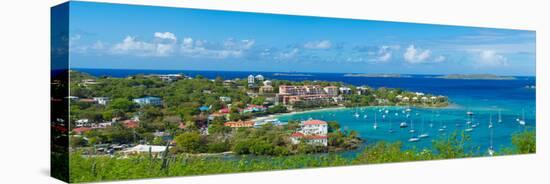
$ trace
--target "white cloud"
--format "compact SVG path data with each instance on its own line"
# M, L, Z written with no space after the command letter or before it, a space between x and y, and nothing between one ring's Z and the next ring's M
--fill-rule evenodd
M214 43L204 40L195 40L192 38L188 37L183 39L181 46L181 51L184 56L193 57L197 57L214 58L221 59L231 57L240 57L247 51L252 48L255 43L255 40L240 40L228 39L222 43Z
M165 33L159 32L155 32L154 35L154 37L161 39L172 40L176 41L177 39L175 35L173 33L169 32L163 32Z
M435 62L442 62L446 60L446 57L444 56L439 56L435 58L434 61Z
M393 52L394 51L399 49L401 47L398 45L384 45L379 47L377 52L375 54L374 52L370 53L370 55L374 55L376 57L373 59L370 60L372 61L386 62L388 61L392 58Z
M305 44L304 43L304 48L311 49L328 49L332 47L332 43L328 40L320 40L322 41L317 41L309 42Z
M508 64L508 59L504 56L497 53L496 51L492 50L481 50L483 51L479 51L477 60L476 58L476 66L480 67L484 67L486 66L490 67L497 66L507 66Z
M152 54L156 50L156 46L155 44L142 41L138 41L135 37L131 36L128 36L120 43L115 44L112 48L111 51L116 54L122 54L135 53L141 55L148 55Z
M289 59L293 58L298 54L299 50L298 48L293 48L292 50L285 52L280 53L280 58L283 59Z
M431 51L428 49L423 50L419 48L415 48L415 46L414 45L410 45L406 50L403 56L404 56L405 61L412 64L423 63L429 59L431 55Z

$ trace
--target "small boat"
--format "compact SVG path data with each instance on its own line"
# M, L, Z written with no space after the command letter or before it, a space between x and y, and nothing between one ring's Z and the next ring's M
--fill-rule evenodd
M365 114L363 117L365 119L369 117Z
M471 128L477 128L478 125L477 124L473 124L472 123Z
M356 112L354 115L357 119L359 117L359 113Z
M400 128L404 128L408 127L408 124L405 122L401 122L400 124Z
M518 121L518 122L521 126L525 126L526 122L525 121L525 114L523 108L522 111L522 116L521 120Z
M417 137L412 137L407 141L412 142L418 142L420 139Z
M466 127L465 132L472 132L473 130L473 128L467 128Z
M441 128L437 130L440 132L444 132L446 130L443 128Z
M471 111L467 111L466 115L467 114L469 116L471 116L475 114Z
M419 138L425 138L429 137L429 134L425 133L421 134L420 133Z

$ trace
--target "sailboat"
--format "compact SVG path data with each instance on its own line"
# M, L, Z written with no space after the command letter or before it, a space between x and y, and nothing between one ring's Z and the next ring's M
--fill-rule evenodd
M413 121L411 118L410 122L411 120L411 130L410 128L409 133L415 133Z
M374 117L374 122L373 129L375 129L376 130L378 126L377 125L377 117L375 112Z
M394 131L392 127L391 115L390 117L389 115L389 127L390 127L388 131L391 135Z
M502 123L501 111L499 108L498 119L498 123Z
M518 122L521 126L525 126L526 122L525 121L525 113L523 108L522 111L522 117Z
M472 127L475 125L472 125L473 118L472 117L474 113L471 111L467 111L466 113L468 117L466 124L465 132L470 132L474 130L472 129L476 127Z
M488 154L491 156L493 156L495 152L493 148L493 129L490 129L490 144L488 150Z
M408 124L405 122L401 122L400 124L400 128L404 128L408 127Z
M417 142L421 139L420 138L416 137L414 133L415 133L414 129L412 129L413 127L413 123L411 118L411 130L409 132L413 134L409 140L407 141L412 142Z
M421 133L419 136L419 138L424 138L429 137L429 134L424 132L424 118L422 118L422 122Z
M489 129L493 128L492 118L492 114L491 114L489 119L489 123L488 128L491 128Z

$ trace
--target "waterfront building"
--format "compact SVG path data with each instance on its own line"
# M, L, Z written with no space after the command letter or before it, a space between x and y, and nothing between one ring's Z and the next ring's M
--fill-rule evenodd
M259 94L261 94L272 93L274 89L271 85L265 85L259 88Z
M303 121L302 124L301 132L305 134L306 135L326 135L328 132L328 124L326 121L318 120L306 120L308 121Z
M255 82L255 77L253 75L249 75L248 78L248 84L254 84Z
M158 106L162 105L162 99L160 97L146 96L147 97L133 99L133 102L138 104L141 105L153 105Z
M324 90L327 95L332 96L337 96L338 94L338 87L336 86L326 86L328 87L324 87Z
M75 127L90 127L91 125L89 119L79 119L75 121Z
M268 80L265 80L263 83L264 86L271 86L272 85L272 81Z
M264 76L262 75L257 75L256 74L255 79L259 81L263 81L264 80Z
M328 136L324 135L303 135L305 134L298 132L296 132L291 135L291 143L294 144L298 144L303 140L308 144L315 145L328 146Z
M365 86L361 86L356 88L356 93L359 95L367 95L369 90L369 88Z
M340 87L339 90L340 93L343 94L351 94L351 88L347 87Z
M253 127L255 124L255 122L251 121L244 121L238 120L240 121L232 121L224 123L224 127L225 126L233 128L238 128L249 127Z
M336 95L335 94L330 86L328 90L331 94L328 94L326 89L318 85L291 86L289 85L279 85L279 91L278 96L280 101L285 105L291 105L299 101L310 102L322 103L326 103L330 102L332 97Z

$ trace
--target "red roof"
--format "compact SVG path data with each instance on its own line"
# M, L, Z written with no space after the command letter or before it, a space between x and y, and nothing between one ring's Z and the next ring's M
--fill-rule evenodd
M80 99L79 101L82 102L93 103L96 101L93 99Z
M326 121L318 120L307 120L309 121L305 121L304 124L305 125L316 125L327 124L327 123Z
M228 108L224 108L219 110L220 113L224 113L225 114L230 113L230 110Z
M255 125L255 122L251 121L239 121L235 122L231 121L232 122L228 122L224 123L224 126L233 127L251 127Z
M187 126L183 123L180 123L178 127L178 128L183 129L187 128L185 127Z
M80 127L78 128L74 128L73 131L74 132L79 134L92 130L92 128L84 127Z
M216 112L213 113L209 115L215 117L218 117L224 116L224 114Z
M309 140L314 139L327 139L328 136L324 135L307 135L309 136L304 136L305 139L311 139Z
M139 125L140 124L136 121L132 120L127 120L123 122L123 125L127 128L137 128Z
M291 137L302 137L305 135L303 133L299 132L295 132L291 134Z

